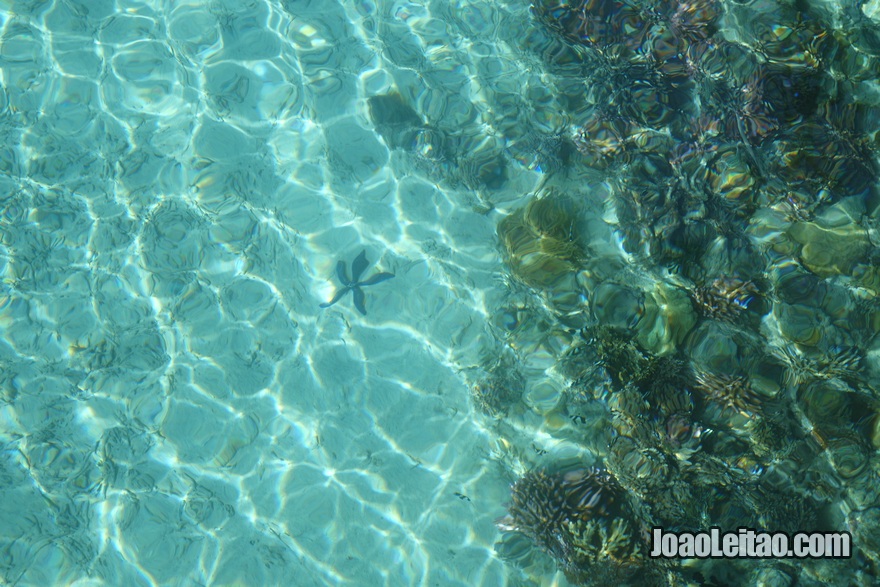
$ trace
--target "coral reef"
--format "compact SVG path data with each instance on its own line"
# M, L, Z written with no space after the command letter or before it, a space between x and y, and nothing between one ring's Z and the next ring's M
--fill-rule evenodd
M512 487L508 514L496 522L500 530L523 533L558 560L570 579L579 582L596 579L596 571L605 580L614 579L618 584L633 579L645 580L654 570L645 567L646 559L645 544L635 523L631 521L628 508L624 502L622 489L608 472L599 468L588 468L556 473L533 471L516 481Z
M880 329L876 300L880 279L877 247L880 108L863 83L876 77L879 47L862 13L757 0L729 3L702 1L661 3L630 0L534 0L534 22L558 42L553 52L541 53L560 88L582 87L582 96L569 96L572 151L536 194L499 224L498 234L512 275L542 298L562 326L579 332L547 371L569 383L556 411L573 413L587 405L601 405L607 445L597 448L593 423L580 416L581 441L605 467L573 480L562 474L532 471L514 484L509 514L498 527L528 535L576 584L727 584L875 584L880 576L878 461L880 406L876 336ZM749 527L780 531L850 529L857 554L845 569L830 561L656 561L644 558L648 529L658 525L670 531ZM596 216L612 231L613 254L598 245ZM588 205L598 184L605 190L601 213ZM602 178L584 188L578 182L588 177Z

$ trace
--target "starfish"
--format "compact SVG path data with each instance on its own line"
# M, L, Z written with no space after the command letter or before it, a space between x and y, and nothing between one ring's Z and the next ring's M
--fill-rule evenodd
M326 308L336 303L350 291L352 291L355 307L362 315L366 315L365 302L365 297L361 287L377 284L392 278L393 274L381 272L363 281L358 281L368 265L365 249L355 259L351 264L352 276L349 280L345 263L341 260L337 262L336 273L342 287L337 290L329 302L320 304L320 308Z

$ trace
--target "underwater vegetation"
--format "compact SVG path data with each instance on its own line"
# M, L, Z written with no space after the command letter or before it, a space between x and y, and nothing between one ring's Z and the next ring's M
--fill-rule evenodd
M666 2L623 0L535 0L530 8L535 27L546 36L532 47L546 63L549 87L564 88L571 129L562 142L572 147L535 194L498 224L498 238L512 280L532 292L541 311L525 306L503 322L506 345L515 356L535 330L520 326L543 312L571 335L553 356L547 374L568 384L552 412L570 415L572 425L564 430L595 454L590 466L550 465L520 456L513 465L526 473L513 483L506 515L497 522L503 532L521 534L555 561L571 582L582 585L875 585L880 579L880 361L878 357L880 258L878 251L880 101L872 88L880 68L880 22L853 4L833 7L761 0ZM855 554L850 560L653 560L645 556L650 528L659 526L668 531L751 528L775 531L850 531ZM505 402L522 402L532 384L519 374L507 396L500 377L474 397L494 418L507 417ZM601 241L599 223L614 236Z
M521 478L512 486L509 514L497 521L500 530L520 532L528 536L540 547L563 563L566 574L573 580L580 581L587 577L600 578L606 584L613 584L630 579L644 581L653 573L653 569L645 567L646 553L638 536L639 529L631 520L621 489L612 476L602 469L590 468L557 473L534 471Z
M740 320L746 319L747 311L760 297L760 293L756 285L750 281L746 281L733 277L726 276L715 278L708 286L696 288L693 293L694 302L700 312L706 317L729 321L735 323Z
M521 397L524 385L523 377L518 371L513 357L508 354L501 357L487 368L487 373L472 386L472 397L475 407L487 416L496 417L502 417L506 415L509 407L517 403Z

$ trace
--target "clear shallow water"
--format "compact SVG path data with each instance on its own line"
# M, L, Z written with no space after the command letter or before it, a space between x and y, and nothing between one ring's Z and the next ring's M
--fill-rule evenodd
M733 445L747 435L751 402L785 395L807 426L872 417L875 363L877 267L866 260L876 206L865 196L871 166L855 157L816 155L793 135L758 151L769 125L751 101L737 110L734 145L712 143L722 130L710 120L691 130L700 141L669 147L670 135L642 129L618 143L588 103L583 62L529 16L528 2L363 2L325 1L133 2L0 2L0 199L0 442L0 578L15 585L508 585L565 583L552 563L519 534L501 538L496 527L514 479L542 466L614 460L606 442L609 381L596 375L597 355L575 336L586 320L633 331L644 362L683 348L703 378L699 412ZM626 200L629 179L565 165L561 137L574 135L582 155L602 169L614 151L633 157L632 174L653 170L653 150L699 172L700 149L723 149L704 178L742 220L744 235L761 253L745 257L723 237L710 240L702 290L668 268L642 266L648 257L680 259L680 241L660 238L676 215L649 216L655 197ZM868 529L877 496L864 451L816 449L807 430L791 433L829 479L842 476L846 505L832 520ZM713 277L731 268L769 275L774 294L750 335L712 304L726 299L737 313L752 302L755 285ZM852 60L836 61L858 101L872 104L872 39L865 25ZM395 278L363 287L365 315L351 294L322 310L362 250L368 261L362 279L387 271ZM814 54L793 51L784 28L755 26L763 50L798 71ZM777 203L775 189L753 190L763 161L792 163L785 178L796 191ZM831 137L835 150L863 139L833 129L835 102L826 121L798 126L803 136ZM755 385L732 414L702 397L737 385ZM674 116L651 101L629 104L618 104L660 128ZM672 418L672 441L699 440L701 426ZM836 193L801 202L817 186L804 170L813 166ZM754 481L761 466L745 461L717 465ZM719 75L730 64L708 52L703 74ZM637 482L651 468L632 450ZM834 498L825 486L807 483L814 499ZM731 5L728 20L750 20L748 9ZM770 85L804 81L786 69ZM590 253L573 270L574 244ZM642 79L631 96L654 96ZM716 376L734 368L746 375L733 379ZM686 463L694 442L673 457ZM868 450L877 437L858 431Z
M518 91L530 74L495 37L502 18L526 28L526 4L383 2L122 2L4 1L0 14L2 222L0 306L2 380L0 486L0 577L8 584L150 585L497 585L517 582L493 551L511 477L499 463L493 439L470 405L466 375L496 350L486 319L497 305L503 272L495 238L496 208L517 202L540 178L528 165L509 167L504 190L475 190L461 177L443 186L384 145L369 119L366 97L394 90L471 143L477 175L482 152L498 153L487 96ZM393 272L395 279L365 288L367 316L359 315L348 296L326 311L318 307L335 292L337 260L349 263L364 249L373 271Z

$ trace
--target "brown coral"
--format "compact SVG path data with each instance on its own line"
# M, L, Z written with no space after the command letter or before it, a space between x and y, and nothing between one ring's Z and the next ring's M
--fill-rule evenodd
M747 310L760 293L754 283L733 277L721 277L713 280L711 284L705 287L696 288L692 295L697 310L707 317L735 323L743 319Z
M725 411L731 410L747 416L757 413L761 406L761 398L751 387L750 381L746 377L721 374L715 374L704 372L696 372L697 388L704 392L708 399L721 405Z
M558 558L563 556L569 547L570 537L566 528L568 524L609 515L619 497L619 487L614 480L603 468L577 469L563 474L532 471L514 483L511 490L511 501L508 506L509 514L496 522L499 530L521 532L529 537L538 545Z

